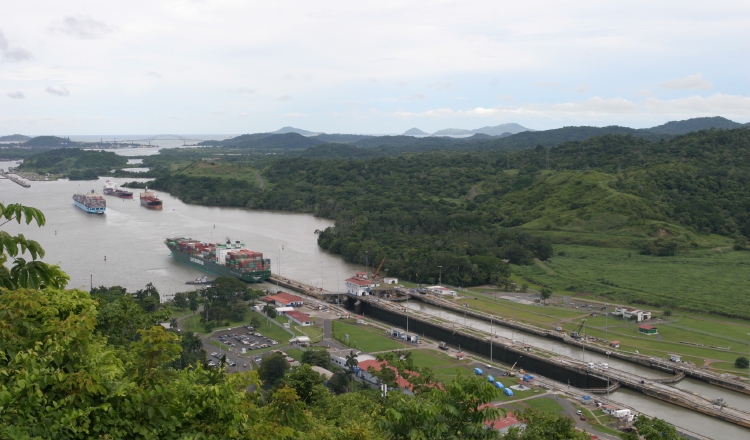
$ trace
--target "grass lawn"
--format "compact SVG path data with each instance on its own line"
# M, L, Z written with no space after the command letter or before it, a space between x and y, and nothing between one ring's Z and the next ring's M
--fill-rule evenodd
M554 399L552 399L545 397L541 397L539 398L531 399L524 401L525 404L540 411L544 412L556 414L564 410Z
M296 348L292 348L285 350L285 353L296 360L301 362L302 354L303 354L305 350L326 350L326 348L324 347L315 346L311 346L305 349Z
M285 345L293 336L283 328L271 322L266 316L254 311L250 311L248 314L248 322L253 316L257 316L261 322L261 326L256 329L256 331L274 340L278 341L280 345ZM253 351L258 352L259 350Z
M573 295L579 292L589 292L591 297L598 297L606 302L614 301L625 302L639 300L657 307L724 313L750 318L750 296L737 294L739 286L747 286L747 252L725 250L731 243L727 240L715 239L716 243L722 242L724 246L713 249L701 248L672 257L660 257L640 255L631 249L555 244L555 254L563 252L565 256L556 255L545 263L555 274L549 274L537 265L523 266L513 266L513 272L533 282L546 284L558 294Z
M363 326L352 325L341 321L332 321L332 331L334 338L348 346L372 353L373 352L392 350L403 348L403 344L387 337L384 333L380 333L380 331ZM349 342L347 345L344 334L349 334Z
M470 299L462 298L457 300L458 303L468 303L471 307L500 316L514 319L518 321L533 323L546 327L550 324L558 322L562 319L571 319L587 313L578 311L551 306L518 304L505 299L499 298L495 301L493 296L477 296L478 299Z
M294 326L293 329L297 332L299 332L306 336L310 337L311 343L315 343L320 341L323 337L323 330L317 327L313 326Z

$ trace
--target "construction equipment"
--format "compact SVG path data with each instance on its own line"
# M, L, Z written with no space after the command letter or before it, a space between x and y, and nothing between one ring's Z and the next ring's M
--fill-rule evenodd
M587 319L583 319L581 323L576 330L571 332L571 337L577 340L582 338L581 331L585 324L586 320Z
M513 371L515 366L516 365L518 361L516 361L511 367L508 371L508 376L515 377L516 373Z
M373 274L373 278L377 278L378 275L384 264L386 260L386 258L384 257L381 262L377 269Z
M445 342L440 342L439 344L439 348L443 350L448 350L448 348L449 348Z

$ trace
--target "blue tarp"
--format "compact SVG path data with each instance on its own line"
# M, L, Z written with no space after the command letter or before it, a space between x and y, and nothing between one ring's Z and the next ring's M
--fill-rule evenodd
M534 379L533 376L527 374L523 376L523 381L528 382Z
M474 368L474 370L475 374L479 375L483 375L483 371L479 368Z
M503 389L504 387L504 386L501 382L497 381L498 382L494 382L494 386L499 389Z
M508 388L504 388L502 392L508 396L513 396L513 392L512 390Z
M490 375L488 375L487 378L488 382L492 382L491 383L495 381L494 377Z

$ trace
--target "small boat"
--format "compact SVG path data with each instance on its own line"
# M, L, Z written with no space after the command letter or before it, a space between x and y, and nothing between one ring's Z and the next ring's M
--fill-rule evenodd
M203 277L199 277L192 281L185 282L187 283L185 284L196 285L208 285L212 284L212 280L210 280L206 277L205 276Z

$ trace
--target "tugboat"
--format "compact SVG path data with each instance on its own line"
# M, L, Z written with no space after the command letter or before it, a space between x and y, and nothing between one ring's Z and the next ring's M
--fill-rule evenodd
M185 282L187 283L185 284L196 285L208 285L212 284L212 280L210 280L206 277L205 276L203 277L199 277L192 281Z
M149 209L162 210L163 206L162 205L162 201L158 198L154 192L148 190L147 186L144 192L140 192L140 199L141 205Z
M118 186L113 182L108 179L105 184L102 192L106 195L114 196L122 198L131 199L133 198L133 192L125 190L125 189Z

